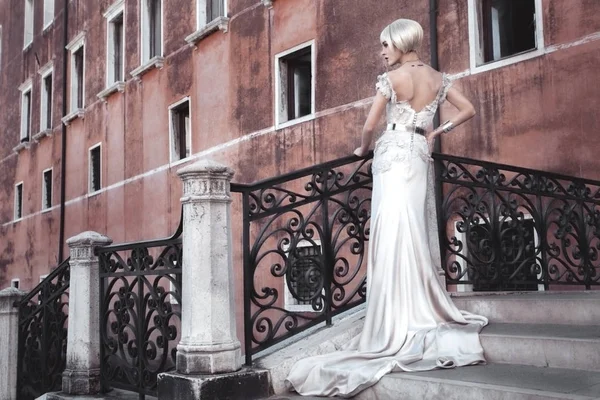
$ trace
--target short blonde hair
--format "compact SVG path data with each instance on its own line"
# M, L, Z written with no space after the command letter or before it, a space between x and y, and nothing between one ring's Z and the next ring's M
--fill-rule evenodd
M398 19L383 29L380 35L380 39L381 43L386 42L393 45L402 52L406 53L417 50L421 45L423 38L423 28L418 22L408 19Z

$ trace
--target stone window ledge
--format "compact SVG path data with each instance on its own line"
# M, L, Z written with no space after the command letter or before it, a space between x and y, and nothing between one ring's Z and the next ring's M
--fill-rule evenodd
M225 17L218 17L184 39L190 44L194 44L199 41L213 33L219 30L225 33L228 32L229 18Z
M160 56L155 56L129 73L134 77L138 78L140 77L152 69L157 68L162 68L164 64L164 58Z
M104 101L106 101L109 96L114 93L118 92L123 93L125 89L125 82L121 81L116 81L118 82L115 82L99 93L97 95L98 98Z
M23 150L25 149L29 149L30 145L30 142L28 141L24 141L19 144L12 149L14 153L18 153Z
M75 119L79 118L83 119L85 114L85 110L81 108L73 111L69 114L66 116L62 118L62 122L67 126Z
M33 140L37 142L38 142L44 137L48 136L48 137L52 135L52 129L46 129L44 130L39 132L32 137Z
M266 7L268 8L272 8L273 6L273 2L276 0L262 0L262 4Z

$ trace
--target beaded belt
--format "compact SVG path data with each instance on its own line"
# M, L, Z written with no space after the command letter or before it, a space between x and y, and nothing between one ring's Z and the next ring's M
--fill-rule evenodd
M423 128L412 126L393 123L388 123L386 127L386 130L403 130L416 133L417 134L423 135L425 134L425 130Z

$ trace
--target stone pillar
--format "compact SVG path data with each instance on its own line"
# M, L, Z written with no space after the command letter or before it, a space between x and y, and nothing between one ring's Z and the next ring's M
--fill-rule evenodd
M97 394L100 390L100 331L99 310L100 304L99 281L99 264L98 259L94 254L94 248L108 245L112 243L111 239L98 233L89 231L80 234L67 240L70 251L70 280L66 370L63 372L62 393L79 395L88 394Z
M212 374L238 371L241 367L241 347L236 332L231 240L230 211L230 182L234 172L229 168L209 160L203 160L181 169L177 172L183 182L183 249L181 341L177 347L176 370L183 374Z
M19 321L18 312L18 308L14 307L14 303L21 300L25 296L25 292L19 290L11 287L0 291L0 393L0 399L7 400L17 400L17 375L18 353L18 325Z
M264 370L241 368L241 346L236 334L236 316L234 300L234 280L232 262L232 248L230 214L230 181L234 172L229 168L209 160L203 160L179 170L178 174L183 182L183 240L181 339L177 349L176 372L158 374L158 400L211 400L215 399L246 400L267 398L272 394L268 372Z

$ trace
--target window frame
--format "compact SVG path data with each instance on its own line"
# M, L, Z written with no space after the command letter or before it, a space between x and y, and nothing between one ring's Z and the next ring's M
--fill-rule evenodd
M101 142L91 146L88 150L88 194L92 195L96 194L102 190L102 144ZM93 172L94 168L93 164L92 151L99 148L99 152L98 161L99 165L98 169L99 173L98 182L99 188L95 189L93 186Z
M10 286L11 288L20 289L20 278L12 278L10 282ZM15 285L16 282L16 287Z
M69 91L69 108L71 115L85 109L86 85L85 86L86 81L85 77L86 71L86 32L82 30L66 47L69 52L70 64L69 72L70 70L69 82L70 86ZM77 76L76 55L79 50L82 50L82 72L81 81L82 85L81 90L81 107L79 107L77 100L78 99L79 85L74 85Z
M108 8L104 14L104 18L106 19L106 71L105 84L107 88L125 82L125 48L126 38L125 11L125 5L124 0L119 0ZM121 66L120 71L121 75L120 79L116 79L116 75L115 60L114 56L115 52L114 47L115 40L114 39L114 28L115 22L120 16L122 19L121 46Z
M140 44L141 48L140 55L141 60L140 64L143 65L150 63L154 58L162 58L164 54L164 30L165 26L164 21L164 1L160 0L160 9L161 13L160 18L161 29L160 30L160 54L156 54L150 57L151 52L150 29L149 1L157 1L155 0L140 0L140 11L141 15L140 22Z
M190 96L187 96L172 104L168 107L169 113L169 157L170 163L177 163L184 162L190 159L193 153L192 148L192 105ZM188 103L189 115L189 131L187 136L186 134L186 148L189 148L189 156L184 158L174 159L175 149L175 137L174 114L179 107L186 102Z
M315 101L316 97L316 41L312 39L275 55L274 70L275 83L274 87L275 91L275 99L274 103L275 107L274 113L275 125L275 129L280 129L315 119L316 109ZM282 116L287 110L287 103L288 99L287 90L284 96L282 85L283 84L281 63L283 59L294 53L308 48L310 48L311 58L311 112L307 115L290 120L283 120ZM285 108L282 107L284 102L286 103Z
M19 221L23 219L24 214L23 210L24 200L24 181L20 181L14 185L14 208L13 217L14 221ZM18 188L20 185L20 202L19 207L17 207L18 203Z
M43 0L43 30L45 30L52 25L53 22L55 17L55 1L53 0ZM51 14L48 11L49 8L51 10ZM51 15L51 17L48 21L49 16Z
M24 0L24 12L23 16L24 26L23 34L24 32L23 43L23 48L24 50L30 47L33 42L34 38L35 20L35 9L34 0Z
M19 139L19 143L29 143L32 139L32 123L33 89L33 83L31 79L29 79L19 86L19 90L21 93L20 121ZM24 112L26 98L27 94L29 97L28 111L26 116Z
M52 199L54 193L53 188L53 168L51 167L42 171L42 199L41 208L42 212L51 210L53 202L53 197ZM49 189L50 189L49 203L46 202L48 195L48 188L46 185L46 176L45 176L47 172L50 172L50 185Z
M54 96L54 74L53 63L51 62L40 69L39 73L41 77L40 81L41 85L40 87L41 91L40 102L40 132L52 131L53 127L53 107L52 107ZM45 81L50 75L51 77L51 91L49 99L45 83ZM49 119L50 121L49 126L45 126Z
M480 55L482 51L480 47L480 41L478 13L478 5L481 0L468 0L469 49L470 73L473 74L484 72L538 57L546 53L546 49L544 41L543 10L543 4L542 0L534 0L535 14L535 36L536 48L497 60L488 62L480 62Z

